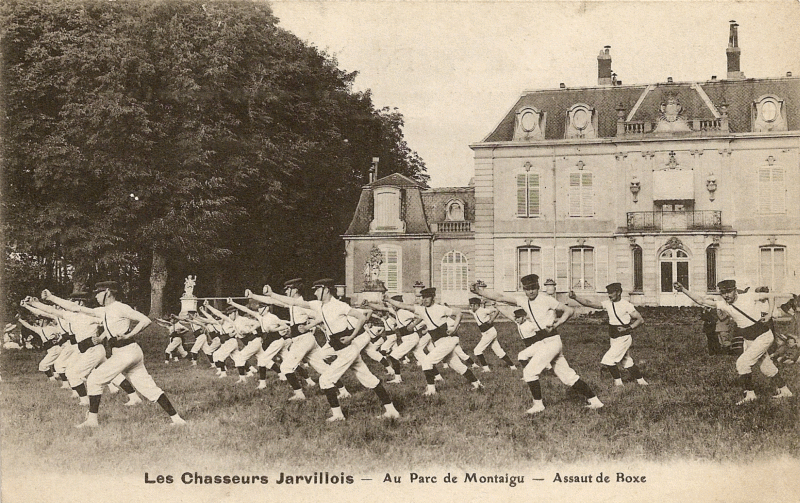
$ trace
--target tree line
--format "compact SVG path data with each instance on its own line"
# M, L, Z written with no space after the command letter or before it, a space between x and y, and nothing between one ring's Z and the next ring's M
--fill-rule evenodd
M373 157L379 157L381 175L398 172L426 184L425 162L404 142L402 114L396 109L374 107L370 93L352 90L356 73L340 69L335 58L281 28L267 3L243 2L142 1L138 2L9 0L0 5L2 28L3 183L4 287L7 311L22 297L43 286L67 292L89 288L94 280L109 278L122 280L131 298L154 317L176 306L184 274L199 274L199 294L225 294L266 281L277 282L299 274L343 277L344 248L340 235L349 223Z

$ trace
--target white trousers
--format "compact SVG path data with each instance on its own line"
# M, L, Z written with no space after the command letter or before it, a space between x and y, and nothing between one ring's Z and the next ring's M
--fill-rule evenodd
M123 347L113 348L111 357L96 368L90 373L86 383L88 395L100 395L102 391L102 386L106 385L120 374L127 378L136 390L138 392L150 401L156 401L163 392L156 384L144 366L142 349L137 342Z
M307 332L291 339L290 345L283 358L280 368L281 372L285 375L294 372L299 364L303 361L308 362L317 373L322 374L330 367L323 360L325 356L322 350L318 345L314 336L313 332Z
M604 355L601 360L601 365L614 366L621 362L624 368L629 368L634 365L634 361L630 355L629 350L632 343L632 336L630 334L610 339L610 348Z
M467 368L457 353L457 348L459 348L459 338L456 336L447 336L441 338L434 342L431 351L422 357L421 364L423 370L432 370L437 363L446 362L453 370L462 375L467 371Z
M770 330L758 336L755 340L744 340L744 351L736 361L736 370L739 375L751 374L753 365L754 367L761 359L760 370L766 377L774 377L779 371L772 361L767 351L775 338L771 330Z
M490 347L498 358L502 358L507 354L505 352L497 340L498 335L495 326L484 332L483 332L480 340L474 349L475 356L482 355L485 350Z
M523 377L526 382L530 382L538 380L540 374L548 365L552 365L553 370L556 375L565 385L570 386L574 385L580 378L578 374L570 367L562 352L563 346L560 335L555 335L535 343L519 353L518 359L525 360L530 359L523 371Z
M381 382L369 369L362 359L360 355L361 350L369 343L369 334L363 333L353 340L350 345L340 350L336 351L337 358L319 378L319 384L321 389L331 389L348 369L352 370L359 381L362 385L369 389L373 389Z

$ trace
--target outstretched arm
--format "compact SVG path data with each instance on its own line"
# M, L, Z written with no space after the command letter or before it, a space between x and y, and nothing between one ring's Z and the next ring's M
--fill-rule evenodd
M509 304L516 305L517 301L515 297L488 289L478 283L471 284L470 290L474 293L482 297L490 299L496 301L503 302Z
M278 294L272 291L271 287L268 285L263 286L263 296L254 294L252 291L246 290L245 295L260 302L271 303L271 299L277 300L287 305L301 307L307 309L311 309L311 304L302 299L290 297Z
M676 291L684 293L688 297L696 303L702 306L712 307L716 307L716 303L711 300L696 293L690 291L684 287L680 282L674 282L673 287Z
M397 309L402 309L413 312L416 306L412 304L409 304L391 299L388 294L384 294L384 301L388 304L395 307Z
M604 309L602 305L587 299L582 298L576 295L574 291L570 290L568 295L570 299L574 300L583 306L588 307L594 309Z
M231 299L233 298L228 298L227 300L228 304L249 315L255 317L260 317L260 314L255 311L252 310L243 305L236 303Z
M69 311L78 312L96 317L96 316L92 309L78 304L74 302L58 297L48 290L44 289L41 293L42 300L46 300L55 304Z

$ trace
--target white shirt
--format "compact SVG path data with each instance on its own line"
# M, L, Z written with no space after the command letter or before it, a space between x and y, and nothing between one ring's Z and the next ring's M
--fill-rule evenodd
M348 320L348 315L352 306L333 298L323 305L322 301L316 300L308 301L312 308L320 317L323 321L323 327L328 336L339 333L349 329L352 330L353 326Z
M260 321L247 317L238 315L233 321L234 326L237 331L237 337L244 337L256 331L260 325Z
M475 319L479 326L480 325L486 323L490 320L491 315L496 311L493 308L481 307L472 313Z
M422 318L423 322L427 325L429 330L433 330L447 323L447 320L455 313L450 307L439 304L434 304L429 307L419 306L415 306L414 312Z
M753 319L757 321L761 318L763 305L754 292L749 292L738 294L736 301L732 304L745 313ZM754 324L752 320L748 319L745 315L735 309L723 299L716 300L716 308L728 314L734 321L739 328L745 328Z
M263 332L278 331L276 330L270 330L275 328L275 324L280 327L284 325L280 319L274 314L266 310L260 315L259 319L261 328Z
M634 306L628 301L623 299L614 303L609 299L600 303L606 311L609 317L609 325L616 326L629 325L632 320L631 314L637 311Z
M98 314L102 321L106 334L115 337L123 337L130 329L131 321L136 319L140 314L128 305L116 300L112 303L102 307L95 308L94 311Z
M556 310L560 303L554 298L540 293L534 300L530 300L526 297L517 298L517 306L525 310L528 317L533 323L537 331L553 325L556 320Z
M537 331L535 324L531 320L527 320L520 324L517 325L518 331L522 339L527 339L535 336Z
M59 313L69 323L70 329L75 335L75 339L79 342L92 337L98 334L98 330L102 323L102 320L96 318L82 313L67 311Z

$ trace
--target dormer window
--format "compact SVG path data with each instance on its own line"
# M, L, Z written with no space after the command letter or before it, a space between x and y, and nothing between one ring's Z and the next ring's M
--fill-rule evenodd
M753 129L754 132L778 131L787 131L787 125L784 101L773 95L764 95L754 102L752 111Z
M576 104L567 111L567 116L565 138L595 138L596 136L598 118L595 109L585 104Z
M374 218L370 225L370 232L402 232L406 229L404 223L401 219L401 192L399 188L393 187L381 187L374 190Z
M461 200L456 199L451 201L447 204L446 213L446 221L463 221L465 217L465 213L464 204Z

